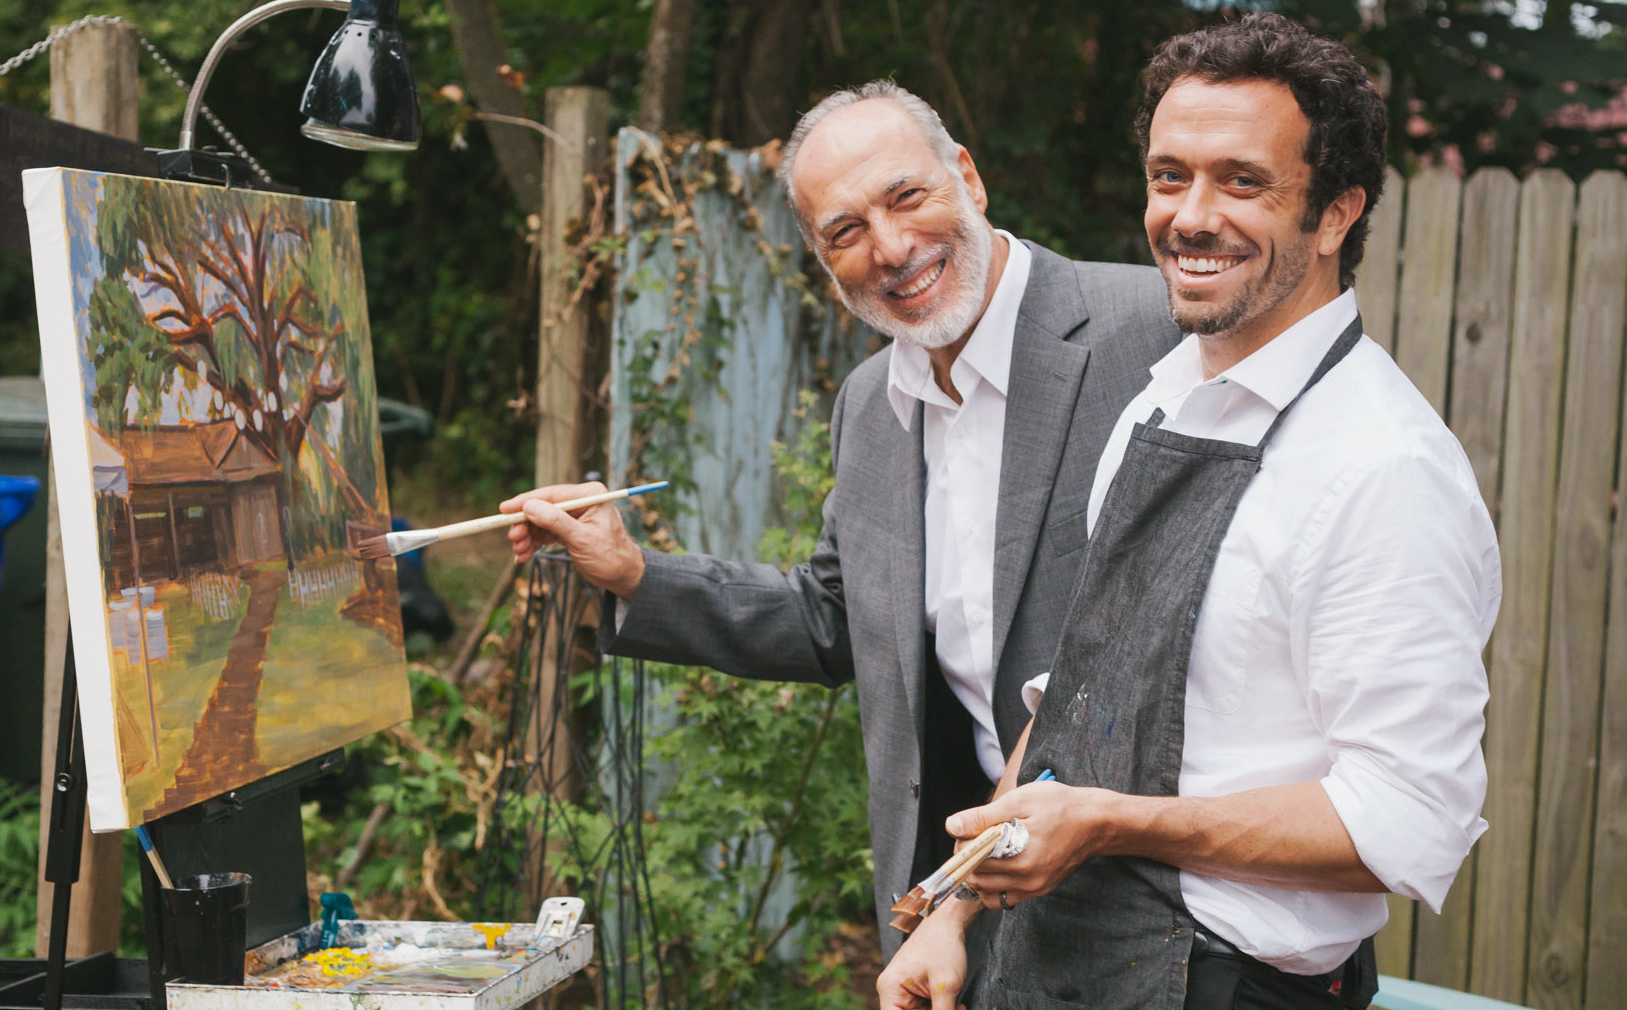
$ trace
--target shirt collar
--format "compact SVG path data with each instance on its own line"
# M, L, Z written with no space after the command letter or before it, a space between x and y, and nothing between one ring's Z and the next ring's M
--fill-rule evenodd
M969 390L975 380L987 383L1002 395L1006 394L1017 316L1030 271L1032 255L1029 249L1008 232L998 228L994 232L1009 244L1006 262L992 298L951 369L958 389ZM954 409L957 405L935 384L927 351L916 345L895 341L889 364L888 399L901 425L909 431L917 400Z
M1235 384L1264 400L1279 412L1297 396L1323 357L1358 313L1354 289L1346 289L1339 296L1307 315L1224 372L1206 381L1202 377L1201 349L1197 336L1189 335L1166 356L1149 368L1151 379L1144 395L1152 402L1159 405L1200 385Z

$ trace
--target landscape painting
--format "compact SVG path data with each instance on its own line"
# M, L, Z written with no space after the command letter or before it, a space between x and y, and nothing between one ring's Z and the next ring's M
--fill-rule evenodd
M356 543L388 531L389 516L358 234L353 204L65 169L25 172L48 409L94 830L113 830L152 820L328 751L407 718L410 708L394 563L359 558Z

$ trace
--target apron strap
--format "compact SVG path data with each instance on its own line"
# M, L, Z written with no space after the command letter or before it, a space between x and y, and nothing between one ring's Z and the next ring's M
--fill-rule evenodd
M1304 394L1312 387L1355 346L1365 331L1359 313L1335 341L1296 396L1277 415L1257 445L1257 449L1262 450L1269 444L1283 420ZM1165 412L1160 406L1144 423L1145 427L1158 430L1166 417Z
M1300 391L1279 413L1265 433L1257 447L1262 450L1269 444L1284 419L1303 395L1322 379L1331 368L1346 356L1361 338L1364 331L1359 312L1329 349Z

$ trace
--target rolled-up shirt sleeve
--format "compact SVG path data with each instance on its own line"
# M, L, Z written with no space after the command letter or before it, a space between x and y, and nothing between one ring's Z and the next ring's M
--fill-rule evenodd
M1050 672L1046 671L1023 683L1021 690L1021 696L1028 713L1032 716L1036 711L1049 683Z
M1332 767L1321 781L1365 865L1393 892L1422 901L1437 913L1471 845L1488 827L1480 815L1488 781L1481 747L1488 690L1482 655L1502 595L1495 532L1467 471L1424 455L1391 457L1344 477L1325 494L1300 543L1289 618L1289 635L1311 714L1326 743Z

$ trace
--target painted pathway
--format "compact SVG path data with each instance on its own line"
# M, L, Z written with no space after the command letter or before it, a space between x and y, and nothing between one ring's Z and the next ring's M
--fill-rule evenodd
M174 784L167 788L157 803L143 814L144 822L220 794L222 781L248 782L264 777L267 771L259 755L256 740L257 701L263 673L266 647L285 574L278 570L256 570L244 580L251 590L245 614L231 643L219 681L195 727L193 742L176 773Z

